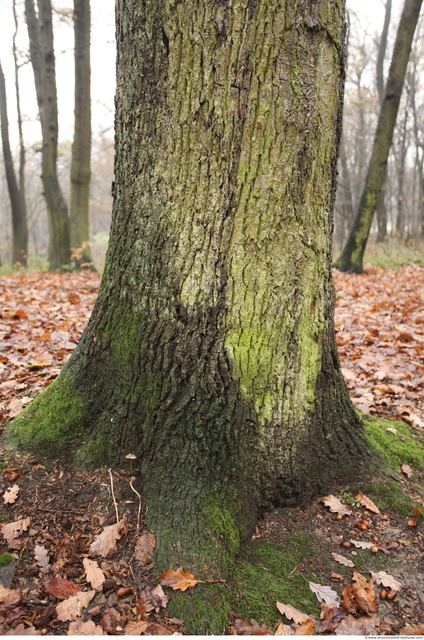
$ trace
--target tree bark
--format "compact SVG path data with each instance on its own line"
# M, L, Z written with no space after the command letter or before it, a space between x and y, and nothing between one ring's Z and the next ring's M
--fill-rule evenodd
M388 156L392 141L404 81L415 29L422 4L422 0L405 0L396 38L384 99L381 108L371 157L368 167L367 176L359 205L351 231L342 253L337 262L338 269L345 272L363 273L363 258L375 210L384 180Z
M0 63L0 111L2 144L5 168L6 178L11 205L12 221L12 265L27 267L28 241L28 235L26 213L22 205L22 200L17 181L10 147L8 118L7 109L7 100L5 80L2 68Z
M52 13L51 0L37 0L38 8L38 16L35 11L34 0L25 0L25 13L29 36L31 61L34 74L36 92L42 132L42 180L48 215L49 243L48 256L51 270L61 270L63 266L70 263L70 232L67 206L58 179L57 170L58 123L54 49L53 40Z
M357 476L367 459L361 426L350 401L337 356L333 318L335 298L331 272L331 239L336 167L340 133L344 45L344 3L326 0L313 3L259 0L206 3L201 0L171 1L167 7L160 0L117 0L116 180L110 242L101 289L90 322L77 348L59 378L9 427L9 435L22 446L52 452L67 450L92 463L123 462L127 452L138 456L148 523L156 536L155 571L182 566L200 575L223 576L244 537L250 533L260 510L274 504L292 504Z
M89 237L89 193L91 173L90 168L91 140L91 103L90 80L90 0L74 0L75 67L75 116L74 139L72 151L71 180L71 199L70 214L72 258L77 267L93 268Z

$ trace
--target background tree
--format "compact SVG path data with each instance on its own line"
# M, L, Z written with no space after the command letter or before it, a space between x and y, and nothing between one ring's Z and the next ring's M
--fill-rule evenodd
M360 202L350 234L337 263L338 268L343 271L362 273L363 269L363 257L375 210L384 180L387 162L395 125L408 62L414 34L423 0L405 0L396 38L384 99L381 108L373 148L366 179Z
M339 146L344 49L344 2L324 0L311 4L263 0L216 5L198 0L186 0L166 6L159 0L119 0L116 7L118 58L116 134L117 154L114 211L108 256L101 288L89 325L61 376L9 426L9 434L19 445L36 450L73 453L92 463L122 460L129 451L138 456L149 525L156 537L156 570L181 566L208 577L225 575L245 536L251 532L260 508L273 504L290 504L348 478L356 478L366 456L361 427L349 398L338 360L333 323L334 295L331 273L331 236L337 154Z
M90 185L91 119L90 66L90 0L74 0L75 67L75 117L74 138L72 150L71 181L71 202L70 213L72 258L76 265L92 266L89 236L89 191Z
M51 270L61 269L63 265L70 264L70 232L67 206L60 185L57 174L58 122L54 47L53 42L52 9L50 0L37 0L38 16L35 10L34 0L25 0L25 13L29 36L31 61L34 73L35 85L42 132L42 179L48 214L49 242L48 257Z
M0 108L1 130L2 144L6 176L11 206L12 222L12 228L13 232L12 237L13 246L12 255L12 264L27 267L28 241L28 235L26 215L26 211L23 206L23 202L16 177L10 145L9 136L9 129L7 109L7 100L5 80L2 68L0 63Z

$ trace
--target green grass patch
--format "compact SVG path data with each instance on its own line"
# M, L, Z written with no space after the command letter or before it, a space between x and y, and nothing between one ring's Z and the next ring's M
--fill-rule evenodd
M404 516L412 516L414 508L419 507L404 491L402 487L398 482L390 481L382 483L380 482L364 487L364 493L371 498L380 509L381 511L386 512L390 510L394 510Z
M8 566L13 559L13 556L9 553L4 553L0 555L0 567Z

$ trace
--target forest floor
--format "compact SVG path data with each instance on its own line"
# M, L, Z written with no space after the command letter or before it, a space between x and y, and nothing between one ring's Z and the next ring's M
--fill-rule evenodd
M353 402L365 416L365 426L371 442L384 453L393 470L393 477L366 485L343 487L333 496L319 496L302 507L277 509L260 520L234 576L236 596L225 633L243 635L301 635L324 634L349 635L424 635L424 540L421 511L424 500L424 269L414 264L394 270L369 267L363 277L334 273L337 295L336 326L340 357ZM146 530L133 460L124 460L121 469L81 471L65 459L48 461L0 447L0 554L0 568L0 635L166 635L187 633L184 620L172 616L167 605L171 589L196 588L196 577L175 572L163 577L156 576L151 560L154 539ZM2 427L55 378L74 348L86 324L97 293L99 278L93 274L66 274L31 273L0 277L0 422Z

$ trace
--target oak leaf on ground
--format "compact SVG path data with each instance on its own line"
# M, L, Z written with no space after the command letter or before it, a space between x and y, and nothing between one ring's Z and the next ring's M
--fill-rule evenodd
M155 540L154 535L150 532L144 532L136 542L135 551L135 559L143 565L147 564L152 560L153 553L155 546Z
M13 486L7 489L3 495L3 499L5 504L12 504L16 501L20 489L18 485L14 484Z
M184 572L181 567L174 571L170 569L160 576L161 585L170 587L174 590L179 590L184 591L193 588L198 584L199 580L197 580L191 572Z
M81 587L72 582L59 576L55 576L49 580L44 582L44 587L46 591L55 597L62 600L66 599L70 596L75 595L81 591Z
M412 468L408 465L407 464L403 464L401 468L402 473L408 477L409 478L411 478L413 474Z
M149 624L148 621L143 620L141 621L132 621L128 623L125 627L124 631L124 635L136 635L138 636L144 634Z
M106 578L103 572L98 565L96 561L91 560L88 558L84 558L83 565L85 570L86 576L87 581L90 582L92 589L98 590L101 589L104 582Z
M237 635L272 635L272 630L265 625L260 626L254 619L251 619L251 623L249 626L248 620L238 619L235 622L234 626L237 632Z
M301 624L309 620L309 616L296 608L293 605L281 603L277 601L276 604L277 608L281 614L285 616L289 620L293 620L297 624Z
M85 622L82 620L77 620L70 623L67 635L95 636L96 635L104 635L103 630L99 625L97 625L91 620Z
M314 635L315 627L315 622L311 619L308 620L299 625L294 627L295 635L300 635L305 636Z
M121 537L121 532L124 527L127 519L124 516L120 521L113 525L108 526L98 535L90 546L89 549L90 554L104 557L116 551L116 543Z
M365 617L355 618L351 616L343 620L336 626L334 631L335 635L347 635L352 636L363 635L361 636L370 635L374 635L378 626L379 619L374 616L373 618Z
M349 559L339 554L335 553L331 553L332 556L335 561L343 565L351 568L355 566L353 562Z
M275 636L288 635L294 635L294 631L291 626L287 625L284 624L280 621L274 634Z
M19 537L22 532L26 531L30 524L30 518L26 518L10 523L1 525L1 532L4 538L9 542L13 541L15 538Z
M316 596L319 602L325 602L325 603L337 606L340 604L340 599L336 591L335 591L330 587L319 584L308 582L310 588Z
M325 506L329 507L330 511L339 515L344 516L344 515L348 516L352 514L352 511L342 504L340 500L332 495L330 495L320 499L320 502L323 502Z
M88 606L89 603L96 594L95 589L88 592L79 592L75 595L68 598L56 606L57 618L61 621L73 621L82 616L84 608Z
M355 500L359 501L360 504L368 510L374 513L379 514L381 513L379 508L375 504L372 500L363 494L359 493L355 498Z
M366 549L370 549L376 546L375 542L351 540L349 541L357 548Z
M47 549L41 545L36 545L34 551L34 556L38 565L39 565L43 573L48 573L50 569L50 560Z
M398 592L402 587L402 583L397 580L392 576L383 571L377 572L371 572L370 573L374 581L378 584L388 587L394 591Z
M20 623L16 628L12 629L11 629L5 633L5 636L10 636L15 635L19 636L40 635L40 631L31 626L29 627L25 627L24 624Z
M345 606L352 613L356 613L360 611L365 613L371 615L377 612L378 608L374 586L372 579L368 581L366 579L363 575L355 571L353 572L353 584L345 586L342 592Z

